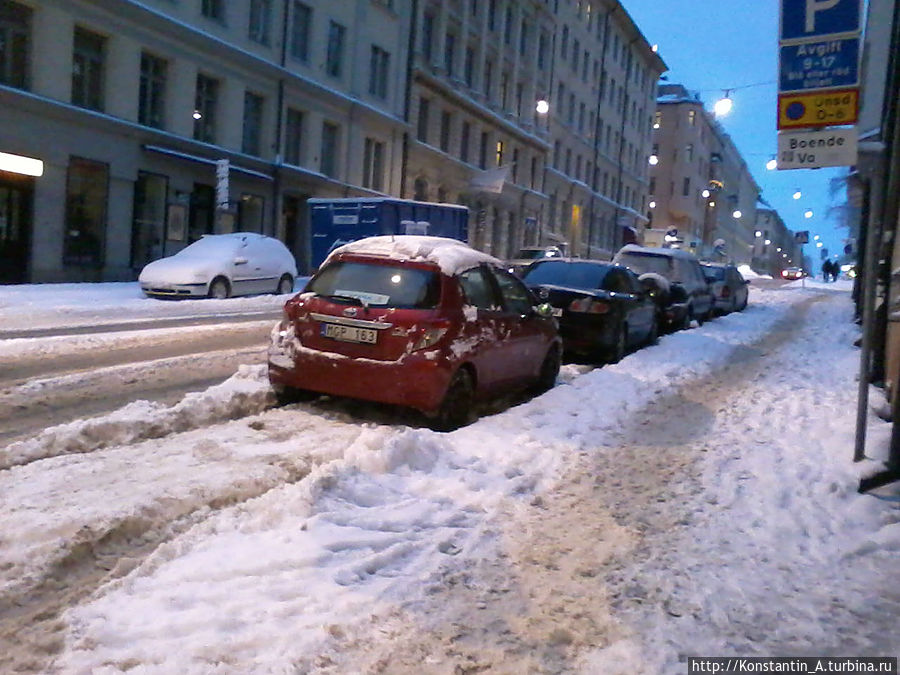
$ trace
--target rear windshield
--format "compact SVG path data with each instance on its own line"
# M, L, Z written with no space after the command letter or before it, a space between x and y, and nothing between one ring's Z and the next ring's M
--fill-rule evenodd
M713 267L703 267L703 271L706 276L711 276L718 280L725 280L726 275L725 272L725 268Z
M671 257L632 252L620 254L616 258L616 262L626 266L639 275L647 273L656 273L672 280L674 269Z
M437 306L440 294L440 281L438 273L427 270L400 266L351 262L336 262L325 267L312 279L306 290L332 299L371 306L401 308L430 309Z
M587 263L549 261L534 264L524 276L524 280L528 285L547 284L583 288L600 288L610 266Z

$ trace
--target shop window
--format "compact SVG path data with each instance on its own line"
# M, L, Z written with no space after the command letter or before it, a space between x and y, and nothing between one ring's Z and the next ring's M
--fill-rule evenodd
M109 168L107 164L86 159L72 157L68 169L66 199L66 224L63 251L63 264L71 266L98 268L103 267L108 200Z

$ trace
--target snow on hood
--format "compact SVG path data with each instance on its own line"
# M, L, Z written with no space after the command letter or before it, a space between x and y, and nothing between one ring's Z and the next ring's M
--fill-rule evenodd
M217 267L216 262L191 256L181 257L177 255L148 263L143 269L139 276L139 283L191 283L206 282L211 275L211 271Z
M494 257L473 249L461 241L441 237L410 235L387 235L367 238L346 244L334 250L327 258L326 262L343 253L367 254L386 257L396 260L410 260L436 263L443 273L452 276L482 263L501 265L501 261Z

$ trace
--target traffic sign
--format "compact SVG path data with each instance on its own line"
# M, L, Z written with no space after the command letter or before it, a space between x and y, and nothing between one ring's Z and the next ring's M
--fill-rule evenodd
M780 41L814 39L828 35L859 32L861 25L861 0L782 0Z
M855 128L836 128L810 131L802 130L782 131L778 133L778 143L777 166L778 170L787 169L818 168L822 167L854 165L857 161L857 132Z
M840 87L855 87L859 80L858 64L859 60L859 37L846 38L780 46L780 92L789 92Z
M809 242L809 231L799 231L794 233L796 243L801 244L805 244Z
M793 94L780 94L778 98L778 129L803 128L812 128L830 126L851 125L856 123L858 116L858 89L852 89L809 92Z

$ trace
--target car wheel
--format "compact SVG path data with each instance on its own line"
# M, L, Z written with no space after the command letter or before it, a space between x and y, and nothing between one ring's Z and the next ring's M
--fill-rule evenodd
M230 297L230 287L227 280L222 277L217 277L211 282L208 293L208 297L216 299L225 299Z
M545 392L554 387L561 367L561 356L559 347L554 344L549 349L541 366L540 372L534 388L536 395Z
M471 375L466 369L461 368L454 375L449 385L433 423L433 428L438 431L452 431L468 423L474 404L474 388Z
M659 336L659 329L658 320L655 315L652 320L651 326L646 338L645 343L646 346L649 346L657 344Z
M275 397L278 406L282 406L312 400L318 396L315 392L284 385L272 386Z
M275 293L277 295L282 295L290 293L293 291L294 281L291 275L285 274L280 279L276 288Z
M626 355L627 347L627 325L623 323L620 327L616 337L616 341L610 350L608 358L608 363L618 363Z

